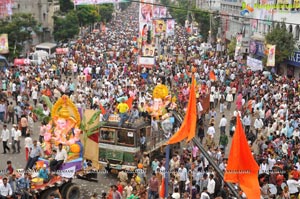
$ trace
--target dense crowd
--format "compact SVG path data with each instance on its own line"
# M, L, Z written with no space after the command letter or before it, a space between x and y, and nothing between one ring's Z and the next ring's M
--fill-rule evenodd
M299 198L300 149L299 112L300 108L299 97L300 85L296 78L276 75L275 71L252 71L242 62L231 61L214 51L201 53L201 41L189 41L185 28L178 26L174 37L161 39L155 53L156 65L151 68L144 68L136 63L139 52L137 48L138 26L137 5L133 5L125 11L116 15L103 31L83 35L75 44L71 45L69 53L65 55L60 55L53 59L44 60L42 64L35 66L13 67L1 73L2 87L0 109L0 119L3 124L1 139L3 143L3 153L11 152L20 153L20 145L25 147L28 161L40 155L38 150L33 151L31 146L37 143L30 138L33 133L33 126L37 119L31 110L39 106L43 107L43 114L50 115L50 110L40 99L42 94L48 96L52 102L67 93L80 109L99 109L100 103L110 115L118 109L120 114L125 113L132 120L139 117L148 117L146 107L151 105L152 101L151 93L154 86L159 83L167 85L177 100L178 111L185 110L189 94L189 82L193 73L197 82L198 137L221 170L225 171L230 140L235 131L236 117L239 113L255 159L260 167L259 176L262 198L276 198L280 199ZM170 178L168 190L171 198L198 198L202 199L217 198L230 198L230 190L196 146L190 143L184 149L173 151L169 165L170 170L166 173L166 159L150 159L145 153L139 162L137 172L131 175L122 170L118 175L119 182L103 192L101 197L111 199L158 198L164 174ZM3 183L0 187L1 199L10 194L19 197L19 191L28 191L27 174L16 180L13 170L12 163L8 161L7 171L10 178L3 178ZM129 111L116 100L123 96L134 97L133 108ZM202 112L205 105L204 100L208 95L210 111ZM41 144L45 132L42 125L39 135ZM11 150L7 144L11 139L13 144ZM183 55L187 60L181 60L177 54ZM14 124L11 130L7 128L7 124ZM1 159L8 159L8 156L2 155ZM212 71L216 78L210 78ZM240 191L242 198L246 196ZM97 194L91 196L96 198Z

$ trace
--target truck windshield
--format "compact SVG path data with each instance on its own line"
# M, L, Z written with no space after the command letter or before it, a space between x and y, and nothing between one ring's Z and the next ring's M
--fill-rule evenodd
M115 130L113 129L108 129L104 128L106 129L101 129L100 134L100 142L110 143L114 143L115 134Z
M118 145L131 146L135 146L135 133L133 131L129 131L125 129L119 129L117 133L117 143Z

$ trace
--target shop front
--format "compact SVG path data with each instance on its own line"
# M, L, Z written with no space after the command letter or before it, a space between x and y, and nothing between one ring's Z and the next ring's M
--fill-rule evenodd
M294 78L299 79L300 75L300 51L297 51L293 53L285 62L281 64L278 70L279 75L280 74L283 74L287 76L289 78Z

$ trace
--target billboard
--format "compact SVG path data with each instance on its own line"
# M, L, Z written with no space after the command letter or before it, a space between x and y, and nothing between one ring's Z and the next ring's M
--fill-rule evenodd
M14 2L13 0L0 0L0 19L2 19L12 15L12 6Z
M169 35L170 36L175 34L175 20L173 19L169 19L165 22L167 23L166 26L166 31L167 35Z
M8 34L0 34L0 54L7 54L9 53L8 40Z
M153 20L153 27L155 27L155 35L158 35L163 33L166 32L166 24L164 20Z

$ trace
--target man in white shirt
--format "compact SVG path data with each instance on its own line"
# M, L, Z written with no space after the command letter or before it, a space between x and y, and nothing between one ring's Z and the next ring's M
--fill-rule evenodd
M21 131L16 124L14 124L12 129L11 129L12 145L13 153L20 153L20 143ZM17 149L16 147L17 144Z
M3 181L3 184L0 184L0 198L11 198L12 194L12 190L10 184L9 185L7 177L4 177L2 181Z
M213 198L215 193L215 184L216 184L214 179L214 175L212 174L210 174L209 177L207 188L207 190L211 198Z
M292 196L298 196L299 192L298 190L300 190L297 188L300 188L300 183L299 181L292 178L287 180L287 184L289 189L290 195L290 196L294 195Z
M243 121L243 125L245 126L245 133L248 134L250 130L251 120L250 115L247 113L244 117L242 123Z
M61 143L57 146L59 147L55 157L55 159L50 162L50 170L53 172L57 171L61 166L63 163L67 161L67 153L65 149L63 149L63 145Z
M207 190L207 187L205 187L204 186L203 191L201 194L200 199L210 199L210 197Z
M230 90L229 93L226 95L227 109L228 110L232 109L231 108L231 104L233 101L233 96Z
M256 138L264 126L264 124L261 118L257 117L254 122L254 126L256 133Z
M180 183L179 181L179 190L182 195L185 191L185 183L188 179L188 174L187 170L184 166L184 164L181 164L179 170L178 168L179 179Z
M225 115L223 115L221 119L219 124L220 132L220 133L224 133L225 134L226 133L225 129L226 131L227 119L226 120Z
M209 127L207 131L207 135L211 136L211 138L214 138L215 130L213 122L210 127Z
M6 154L6 150L8 150L10 153L10 149L7 145L7 141L8 142L10 136L9 133L9 129L8 131L7 126L5 123L3 126L2 135L1 133L1 138L3 145L3 154Z

